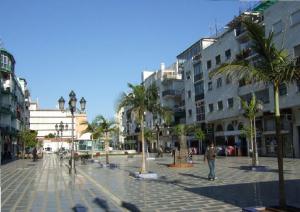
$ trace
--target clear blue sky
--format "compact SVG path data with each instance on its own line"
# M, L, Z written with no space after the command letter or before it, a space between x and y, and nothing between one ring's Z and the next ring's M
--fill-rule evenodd
M157 69L160 63L165 62L167 66L176 60L176 56L191 44L200 38L209 35L212 28L216 22L218 26L223 26L237 14L240 8L246 7L248 3L242 3L238 1L167 0L49 0L2 0L0 5L1 9L1 17L0 36L5 48L13 54L16 60L16 72L17 76L26 78L34 101L38 97L41 108L55 108L58 98L63 95L66 100L70 91L73 88L79 99L83 95L87 101L87 110L90 121L99 113L109 118L113 117L116 102L121 92L127 90L127 82L140 83L141 71L145 69Z

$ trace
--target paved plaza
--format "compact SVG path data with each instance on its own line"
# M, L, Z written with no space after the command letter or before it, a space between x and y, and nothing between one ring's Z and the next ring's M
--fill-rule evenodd
M203 161L203 156L194 158L194 168L176 169L166 167L173 161L170 156L147 161L148 170L158 173L159 178L155 180L142 180L136 179L130 175L139 169L141 157L137 156L130 158L123 156L111 156L110 161L117 166L110 168L103 168L97 163L89 163L83 166L77 161L77 176L70 176L66 165L60 162L55 155L49 154L37 162L18 160L2 166L1 171L1 211L241 211L241 208L256 205L272 205L277 204L277 164L275 158L260 158L261 165L267 166L268 169L254 172L247 169L251 159L244 157L221 157L217 159L216 172L218 179L214 181L207 181L208 166ZM285 159L284 164L288 204L300 207L300 159ZM106 158L100 158L103 162Z

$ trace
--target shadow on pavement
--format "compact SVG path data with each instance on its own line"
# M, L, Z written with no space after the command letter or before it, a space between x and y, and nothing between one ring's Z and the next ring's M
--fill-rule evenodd
M93 202L99 206L101 206L99 207L105 210L103 211L109 211L109 207L106 200L101 199L97 197L98 198L95 198Z
M140 212L141 210L135 205L131 203L122 201L122 205L121 206L126 209L132 212Z
M239 184L225 185L221 185L205 187L189 188L185 188L185 190L199 195L204 196L218 200L230 204L240 207L263 206L278 205L278 181L268 181L270 182L249 183ZM300 207L300 203L299 199L300 193L300 180L286 180L285 182L287 201L289 205Z
M278 169L272 169L266 166L259 166L254 169L255 170L251 169L255 167L252 166L242 166L238 167L230 167L228 168L243 170L246 172L269 172L278 173ZM287 174L291 174L290 171L291 170L284 170L284 173Z
M207 181L209 179L206 177L204 177L192 174L183 173L179 173L179 175L193 177L193 178L202 179Z
M88 210L85 206L80 204L77 204L72 208L74 212L87 212Z

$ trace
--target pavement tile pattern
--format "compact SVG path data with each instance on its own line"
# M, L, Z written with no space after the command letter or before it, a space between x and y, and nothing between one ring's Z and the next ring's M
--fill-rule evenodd
M58 160L56 155L49 154L37 162L29 160L20 160L1 166L1 211L217 211L241 211L242 208L257 205L272 205L277 204L277 182L278 178L276 158L260 158L260 164L266 166L266 170L252 171L247 168L252 161L246 157L219 157L216 162L216 174L219 178L214 181L207 181L208 167L203 161L203 156L193 156L194 167L182 169L174 168L168 168L167 164L172 163L172 158L166 154L163 158L147 161L147 170L158 173L158 180L142 180L132 177L131 173L138 171L141 163L140 155L130 158L123 156L110 156L110 163L117 165L110 168L101 166L97 163L88 163L84 165L77 161L77 175L70 177L65 163ZM300 207L300 159L284 159L284 165L288 203L295 206ZM105 158L99 158L104 163Z

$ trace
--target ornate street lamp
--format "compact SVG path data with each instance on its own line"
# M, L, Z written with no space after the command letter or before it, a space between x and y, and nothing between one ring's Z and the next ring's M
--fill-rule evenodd
M61 149L63 145L62 146L63 132L64 131L68 130L68 124L63 125L65 124L61 121L59 124L55 124L55 129L57 133L58 138L60 133L61 141Z
M74 156L74 114L76 111L76 106L77 100L75 92L72 90L69 95L69 99L68 103L69 105L69 109L71 113L72 117L72 145L71 156L69 162L70 167L69 172L71 175L73 169L74 173L76 173L76 172ZM65 99L62 97L58 100L60 110L64 110ZM82 97L80 101L81 112L85 110L86 103L86 100Z

